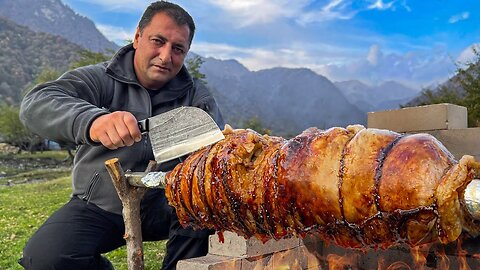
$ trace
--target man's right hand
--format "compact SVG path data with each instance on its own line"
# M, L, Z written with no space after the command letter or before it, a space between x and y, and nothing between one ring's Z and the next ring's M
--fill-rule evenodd
M89 131L90 138L92 141L100 143L109 149L113 150L121 147L133 145L135 142L139 142L142 136L136 120L135 116L129 112L123 111L119 111L108 114L102 115L93 121Z

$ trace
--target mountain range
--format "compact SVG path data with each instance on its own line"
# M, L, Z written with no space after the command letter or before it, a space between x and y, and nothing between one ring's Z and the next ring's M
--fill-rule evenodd
M208 83L229 123L238 123L255 117L261 120L262 124L276 134L288 136L298 133L312 125L323 129L333 126L345 126L349 124L366 123L366 114L348 101L333 83L323 76L319 75L308 69L273 68L254 72L250 71L238 62L234 60L220 60L212 58L206 58L200 70L206 76Z
M107 50L117 50L120 46L110 41L96 28L94 23L89 19L76 13L68 6L64 4L59 0L0 0L0 16L8 19L20 25L25 26L36 32L44 32L60 36L78 45L95 52L103 52Z
M342 92L350 103L354 104L363 111L367 112L387 110L389 109L398 108L399 104L403 104L409 101L418 94L419 91L405 86L394 81L389 81L383 82L378 85L374 86L367 85L357 80L351 80L347 81L337 82L334 83Z
M255 71L251 71L236 60L221 60L205 56L200 71L206 75L206 79L228 123L235 127L243 127L249 119L256 118L275 135L288 136L297 134L309 127L314 126L324 129L334 126L345 126L349 124L366 124L366 112L378 110L393 109L416 96L419 91L405 87L393 80L374 86L370 86L358 81L333 82L307 68L277 68ZM0 22L0 58L8 58L8 62L0 61L0 94L4 100L19 102L21 89L32 82L41 69L49 66L66 71L69 62L78 56L78 51L84 48L94 51L103 51L117 49L117 45L107 40L95 27L92 21L77 14L59 0L18 0L14 1L0 0L0 16L4 17ZM196 54L192 52L189 57Z

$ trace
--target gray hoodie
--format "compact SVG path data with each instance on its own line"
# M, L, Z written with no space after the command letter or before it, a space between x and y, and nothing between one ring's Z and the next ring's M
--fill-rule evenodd
M152 98L146 89L139 84L133 69L133 58L135 51L131 44L120 49L110 61L94 65L79 68L64 74L57 80L36 86L26 95L21 104L20 117L25 126L41 136L58 142L78 145L72 173L73 183L73 191L72 195L95 204L106 211L121 214L122 206L109 175L104 166L105 161L115 157L119 158L123 169L140 172L145 170L149 161L154 159L148 135L144 135L141 141L129 147L123 147L116 150L110 150L97 143L93 142L89 137L89 128L93 120L98 116L116 111L129 111L139 120L182 106L194 106L202 109L209 113L219 126L223 127L223 120L214 98L203 84L191 78L184 65L177 76L168 83ZM161 165L163 171L171 170L181 160L177 159Z

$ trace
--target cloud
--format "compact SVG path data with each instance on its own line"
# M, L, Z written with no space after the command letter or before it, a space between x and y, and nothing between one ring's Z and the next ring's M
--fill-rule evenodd
M396 1L392 1L384 4L382 0L375 0L377 1L369 6L368 5L368 9L374 9L383 10L387 10L392 8L395 2Z
M384 3L383 0L375 0L375 2L371 4L366 8L369 10L379 10L383 11L386 10L390 10L395 11L399 6L403 8L409 12L411 11L411 8L407 5L406 0L395 0L388 2Z
M383 53L379 45L372 45L365 58L356 60L343 65L327 64L321 67L318 71L330 79L339 81L346 80L355 79L375 85L384 81L393 80L401 82L409 86L419 88L437 84L446 80L452 74L455 69L454 63L446 52L442 51L430 52L420 51L408 52L403 54L393 53Z
M240 55L248 54L248 51L245 49L226 44L219 44L203 42L193 42L190 50L205 57L214 57L218 59L231 59L236 58Z
M385 80L397 80L412 86L423 86L444 80L455 71L454 61L444 48L438 51L432 51L430 42L415 40L400 35L382 36L369 29L348 28L349 31L337 31L338 24L334 30L315 26L324 26L318 22L352 19L361 12L372 11L376 12L393 11L400 9L410 10L405 0L368 0L364 1L344 0L326 0L322 1L304 0L201 0L195 1L183 0L174 1L186 8L201 22L200 27L211 27L212 32L200 31L202 40L220 40L225 43L212 43L196 41L192 44L192 51L206 57L210 56L219 59L236 59L252 71L280 66L293 68L302 67L309 68L333 80L358 79L368 83L375 84ZM91 3L97 7L114 8L142 11L150 1L126 0L76 0ZM124 44L124 40L133 38L134 29L125 30L107 25L98 25L99 30L109 38L120 45ZM406 53L392 52L385 48L395 48L411 50ZM229 45L232 40L249 45ZM457 20L470 16L462 14L457 15ZM299 30L299 24L303 26L313 24ZM231 29L232 25L245 29ZM469 52L465 51L463 55L467 57ZM223 39L223 32L227 33Z
M475 49L480 52L480 43L476 43L469 46L461 52L458 58L456 59L457 63L465 65L474 61L477 60L477 54L476 56L473 49L475 48Z
M249 69L254 71L276 67L301 68L301 67L314 68L320 67L325 63L335 63L339 64L344 63L352 58L352 52L356 51L349 48L344 48L337 46L317 43L308 45L301 43L292 43L285 47L241 47L224 44L220 44L204 42L193 42L191 51L205 57L212 57L223 60L236 59Z
M228 13L230 18L236 18L238 22L238 26L242 27L260 23L269 23L275 21L280 18L287 18L296 17L311 0L279 0L275 1L267 0L232 0L228 1L220 0L205 0L210 4Z
M380 49L380 46L378 45L372 45L367 56L367 60L370 64L374 66L378 65L379 61L383 58L383 54Z
M309 11L305 11L304 14L300 14L299 18L297 20L300 24L304 24L316 22L320 22L334 20L347 20L352 18L360 11L351 9L349 3L345 3L345 1L341 0L333 0L319 10Z
M406 1L401 1L395 0L385 3L381 0L377 0L370 4L366 1L357 1L335 0L331 0L328 4L317 10L309 11L311 10L303 10L303 14L300 14L297 21L303 24L315 22L321 22L335 20L348 20L354 18L358 13L370 10L376 10L380 11L391 10L396 10L399 5L408 11L411 11L410 7L406 4Z
M178 0L175 2L194 13L196 9L209 10L210 12L221 11L220 16L232 23L238 28L262 24L272 23L284 19L290 19L302 25L312 23L336 20L347 20L351 19L360 12L376 9L381 11L391 9L395 9L398 4L407 8L405 0L401 1L395 0L385 3L381 0L369 1L339 0L313 1L314 0L231 0L227 1L223 0L199 0L192 2L185 0ZM133 12L137 13L141 12L149 5L151 1L145 0L75 0L100 7L106 10L111 10L120 11L126 13ZM62 0L67 3L74 0Z
M128 31L121 27L119 27L108 25L100 24L96 24L96 26L101 33L110 40L118 44L119 45L125 45L127 40L132 40L134 36L135 30L135 29Z
M360 12L374 9L381 10L395 9L399 5L409 10L408 6L402 1L395 0L384 4L381 0L377 0L373 3L371 3L349 0L332 0L324 1L320 4L318 1L306 0L234 0L227 1L221 0L203 0L208 4L218 8L228 14L229 19L235 19L237 27L244 27L254 25L274 22L280 19L291 19L302 25L311 23L338 20L347 20L351 19Z
M306 62L309 61L307 56L304 51L291 49L279 49L275 50L264 48L245 48L237 47L225 44L202 43L199 42L192 44L192 51L205 57L212 57L223 60L230 59L236 59L252 71L277 67L288 67L292 68L297 67L304 67Z
M120 10L125 12L129 12L136 11L134 12L143 11L151 2L152 1L144 0L75 0L77 1L87 3L105 8L107 10ZM61 0L67 3L73 0Z
M244 48L223 44L201 43L194 43L192 51L205 57L212 57L223 60L230 59L236 59L250 70L254 71L276 67L301 68L308 68L334 81L338 81L356 79L374 85L390 80L394 80L418 89L443 82L455 72L455 66L450 56L442 50L434 51L414 51L402 54L396 53L383 53L381 46L377 44L372 45L364 55L353 60L348 58L353 56L348 56L349 48L337 48L324 45L319 48L305 48L301 49L294 47L277 49L265 48Z
M470 14L469 12L463 12L463 13L452 16L448 21L449 23L453 24L463 20L467 20L469 18Z

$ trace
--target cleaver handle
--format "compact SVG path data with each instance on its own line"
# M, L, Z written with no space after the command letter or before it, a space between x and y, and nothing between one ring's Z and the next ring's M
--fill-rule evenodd
M141 133L148 132L149 130L149 122L148 120L150 119L146 118L148 119L144 119L137 122L139 128L141 132Z

